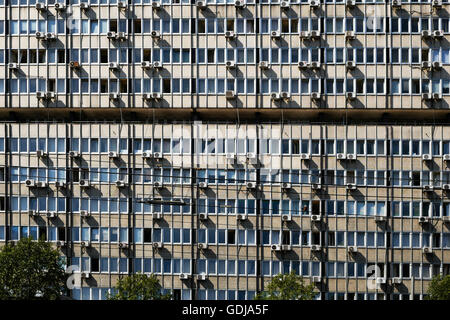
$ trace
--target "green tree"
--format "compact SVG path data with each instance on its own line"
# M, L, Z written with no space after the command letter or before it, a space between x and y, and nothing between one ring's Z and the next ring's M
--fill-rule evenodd
M312 300L316 295L313 284L305 285L302 277L297 275L293 271L289 274L279 274L272 279L268 285L266 290L260 293L255 296L255 300Z
M34 241L30 238L22 238L16 245L7 244L0 250L0 300L19 300L42 299L50 300L57 299L67 293L66 281L67 277L64 267L64 262L58 251L52 247L50 243L43 241L45 240Z
M158 279L154 274L148 275L138 273L120 278L117 283L116 287L114 288L115 294L108 295L108 300L169 300L172 296L168 294L161 295L161 286Z
M444 276L446 277L439 275L433 278L427 292L428 294L427 299L430 300L450 300L450 275L448 275Z

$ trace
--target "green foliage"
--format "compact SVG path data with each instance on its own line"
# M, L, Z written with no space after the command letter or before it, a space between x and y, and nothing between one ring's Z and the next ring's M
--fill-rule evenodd
M311 300L317 295L314 291L314 285L312 284L306 286L302 277L297 275L293 271L289 274L279 274L272 279L268 285L266 290L260 293L255 296L255 300Z
M108 296L108 300L169 300L172 296L169 294L161 295L161 286L158 279L154 274L148 275L138 273L128 276L123 277L119 279L115 288L114 288L116 293Z
M430 300L450 300L450 275L446 275L445 277L438 275L433 278L431 283L428 289L428 294L427 299Z
M63 261L59 253L56 249L52 248L51 244L42 240L34 241L30 238L22 238L16 245L6 244L0 252L0 300L22 300L41 299L52 300L57 299L67 292L66 282L67 276L65 273Z

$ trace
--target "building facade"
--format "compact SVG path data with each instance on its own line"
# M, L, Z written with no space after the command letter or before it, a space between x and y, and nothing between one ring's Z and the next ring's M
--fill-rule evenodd
M119 277L137 272L156 273L163 287L177 299L237 300L251 299L277 274L293 271L315 284L318 300L397 300L424 299L432 276L450 273L450 133L449 118L450 78L448 74L450 59L448 3L437 0L432 2L330 1L163 1L135 0L128 3L102 0L37 3L33 0L0 0L0 99L0 245L30 236L53 242L82 282L72 290L72 298L87 300L104 299Z

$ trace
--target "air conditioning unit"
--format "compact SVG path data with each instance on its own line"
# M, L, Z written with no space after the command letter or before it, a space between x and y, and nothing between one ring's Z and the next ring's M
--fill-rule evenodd
M44 188L48 187L48 184L45 182L41 181L38 181L35 183L35 187L40 188Z
M422 61L421 66L422 69L430 69L432 65L429 61Z
M270 95L271 99L274 100L281 100L280 94L278 93L272 92Z
M446 161L450 161L450 154L444 154L443 156L443 160Z
M356 160L357 158L356 154L349 153L346 155L346 159L349 160Z
M234 163L236 159L236 155L233 153L227 153L226 156L227 161L232 162Z
M35 37L38 39L45 39L45 33L37 31L35 34Z
M402 281L400 277L395 277L391 279L392 284L401 284Z
M8 63L8 68L12 70L14 70L18 69L18 64L16 63Z
M320 216L318 215L311 215L311 221L314 222L319 222L320 220Z
M376 279L376 283L379 284L386 284L386 278L381 277L377 277Z
M149 69L153 67L152 63L149 61L142 61L141 63L141 67L145 69Z
M35 187L36 183L34 180L28 179L25 181L25 185L28 187Z
M433 160L432 159L432 155L430 154L423 154L422 156L422 160L427 161Z
M206 243L198 243L198 244L197 246L199 250L204 250L208 249L208 244Z
M77 61L71 61L69 64L71 68L76 69L81 67L80 63Z
M419 217L419 224L426 224L430 222L430 218L428 217Z
M348 40L352 40L356 38L355 33L354 31L346 31L345 34L345 39Z
M159 9L161 8L161 4L159 2L155 1L154 1L150 4L152 4L152 8L155 9Z
M36 97L39 99L47 99L47 92L39 91L37 92L36 93Z
M320 69L321 65L321 63L317 61L313 61L310 63L310 67L313 69Z
M36 152L36 156L40 158L41 157L47 157L48 155L45 151L41 150L37 150Z
M310 160L311 157L310 154L306 153L302 153L301 155L300 153L300 158L303 160Z
M162 214L159 212L156 212L152 213L152 219L154 220L158 220L162 219Z
M47 8L45 4L46 3L42 3L38 2L35 5L35 9L40 11L44 11L48 9Z
M34 210L29 210L28 212L29 216L34 217L40 216L40 213L38 211Z
M197 276L196 274L196 279L199 281L203 281L207 280L208 276L205 274L198 274Z
M281 218L282 220L283 221L287 221L285 222L292 221L292 216L289 214L282 214Z
M147 94L147 97L146 98L155 100L159 100L162 99L162 94L159 92L152 92L154 93Z
M288 1L281 1L280 3L280 7L284 9L288 9L290 6L290 5Z
M110 31L108 32L107 33L107 38L112 39L116 39L116 32Z
M312 92L311 94L311 98L314 100L320 100L321 98L321 94L318 92Z
M320 31L316 30L312 30L310 33L310 37L313 38L319 38L321 35Z
M315 283L321 283L321 277L319 276L313 276L312 278L312 282Z
M112 100L118 100L119 98L119 93L113 92L115 93L110 93L109 95L109 99Z
M303 39L309 39L311 37L311 33L308 31L301 31L300 34L300 38Z
M89 3L81 2L80 5L80 9L84 10L88 10L90 7Z
M277 244L273 244L275 245L271 245L271 249L274 251L281 251L281 245Z
M347 183L346 188L348 190L356 190L357 188L356 189L356 184L352 183Z
M55 187L58 188L64 188L66 187L66 183L61 181L56 181L55 183Z
M281 250L284 251L290 251L292 250L292 246L287 244L283 244L282 246L281 244Z
M199 220L207 220L208 219L208 215L205 213L200 213L199 216Z
M374 216L375 223L376 222L385 222L387 221L387 217L385 216Z
M442 94L440 93L432 93L433 99L436 100L441 100L442 98Z
M442 6L442 0L432 0L432 7L435 8L441 8Z
M152 158L153 154L151 152L147 151L146 151L142 153L142 157L145 158Z
M85 247L86 248L91 246L91 242L89 241L83 241L80 243L81 247Z
M122 1L119 1L117 4L118 8L121 9L126 9L127 7L127 3Z
M185 273L181 273L180 275L179 273L179 279L182 280L186 280L190 278L190 275Z
M129 247L128 243L124 242L119 242L118 245L119 248L122 249L128 249Z
M45 39L48 40L52 40L56 39L56 34L54 33L49 32L45 34Z
M198 185L199 188L204 189L208 188L208 183L206 182L199 182Z
M346 99L349 100L355 100L356 98L356 93L352 92L346 92Z
M79 186L83 188L87 188L90 187L90 182L87 180L82 179L82 180L79 181Z
M358 251L357 247L353 246L349 246L348 248L348 252L351 253L357 253Z
M428 30L422 30L421 33L421 37L423 38L427 38L431 37L431 32Z
M80 210L80 216L84 218L90 217L91 215L91 213L89 211L85 210Z
M119 68L118 63L114 62L110 62L109 65L109 69L117 69Z
M247 216L244 214L237 214L236 216L236 220L238 220L242 221L247 219Z
M127 38L127 34L124 32L118 32L116 36L116 39L121 40L126 40Z
M430 93L423 93L422 96L422 100L432 100L432 94Z
M441 69L442 67L442 62L438 61L434 61L433 63L432 61L432 68L435 69Z
M353 61L347 61L345 65L347 69L355 69L356 67L356 63Z
M299 61L298 63L298 67L301 69L309 68L310 66L309 62L305 61Z
M259 68L264 69L268 69L269 67L269 63L266 61L260 61L259 64Z
M423 191L426 192L432 192L434 188L433 186L429 185L424 185L423 187Z
M204 9L207 7L206 3L203 1L198 1L196 4L196 5L198 8L203 10Z
M154 69L159 69L163 67L162 63L159 61L154 61L152 65Z
M281 35L279 31L271 31L271 37L275 39L277 39L281 37Z
M291 183L282 183L281 186L282 189L287 190L291 189L292 187Z
M450 223L450 216L443 216L442 219L444 223Z
M162 182L156 181L154 182L153 183L153 187L158 189L162 189L164 187Z
M433 37L438 38L442 38L444 36L444 32L441 30L435 30L433 33Z
M161 35L159 31L155 30L151 31L151 37L157 39L161 38Z
M55 6L56 11L62 11L66 10L66 5L63 3L56 3Z
M90 278L90 276L91 276L89 272L82 272L81 274L81 278L86 279Z
M321 251L321 246L319 245L311 245L311 251L316 251L314 252Z
M58 240L60 241L56 241L56 246L59 247L64 247L65 245L65 241L64 241Z
M315 190L320 190L322 189L322 185L318 183L312 183L311 186L312 189Z
M423 249L422 247L422 252L425 254L431 254L433 251L431 247L424 247Z
M239 9L244 7L245 6L245 2L241 0L235 0L234 3L235 8L239 8Z
M400 7L402 4L401 0L392 0L392 7Z
M254 182L247 182L246 185L247 189L253 190L251 189L256 189L256 183Z
M228 99L232 99L236 97L236 93L232 90L227 90L225 93L225 97Z
M338 153L337 152L336 157L338 160L343 160L347 158L346 155L347 154L342 153Z
M111 151L108 153L108 157L111 158L118 158L119 156L117 152Z
M162 159L163 157L162 153L160 152L154 152L153 154L153 158L156 159Z
M50 211L46 213L47 218L56 218L58 215L58 213L54 211Z
M232 31L226 31L225 34L225 38L230 39L235 39L236 37L235 33Z
M163 248L163 243L161 242L153 242L152 247L158 249Z
M81 156L80 152L76 151L70 151L69 154L70 157L73 158L77 158L81 157Z
M229 69L237 67L236 66L236 65L234 61L226 61L225 64L226 68L230 68Z
M320 6L320 1L316 0L310 0L309 3L310 7L316 8Z
M119 180L115 182L116 187L121 188L126 187L127 185L127 183L125 181Z
M246 155L247 160L255 160L257 158L256 154L252 152L248 152Z
M355 0L346 0L346 4L345 2L346 7L354 7L356 4Z

